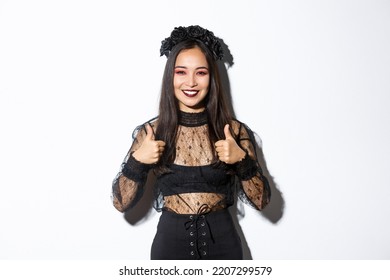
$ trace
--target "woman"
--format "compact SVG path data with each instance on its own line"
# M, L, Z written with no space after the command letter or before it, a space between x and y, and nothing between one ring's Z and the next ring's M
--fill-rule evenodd
M134 141L113 184L113 204L119 211L123 212L132 207L140 198L149 171L153 170L156 176L154 209L162 212L152 246L151 259L242 259L242 251L241 242L227 208L233 204L235 193L245 202L259 210L263 209L270 201L270 191L267 181L263 176L257 161L253 135L247 126L233 118L227 106L218 72L217 61L224 56L219 40L209 31L198 26L176 27L169 37L163 41L160 52L168 58L164 72L158 117L138 127L134 133Z

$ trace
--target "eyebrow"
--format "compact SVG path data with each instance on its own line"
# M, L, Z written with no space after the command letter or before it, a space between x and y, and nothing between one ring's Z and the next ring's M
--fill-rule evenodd
M201 67L198 67L194 70L204 69L208 70L208 68L204 66L199 66ZM175 66L175 70L177 68L181 68L188 69L188 67L184 66Z

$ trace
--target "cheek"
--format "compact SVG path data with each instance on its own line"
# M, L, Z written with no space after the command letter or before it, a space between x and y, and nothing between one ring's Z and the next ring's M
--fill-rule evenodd
M173 81L173 86L176 88L178 84L178 82L177 78L174 78Z
M175 76L173 80L174 89L175 88L179 88L182 84L183 82L181 78L180 80L180 77Z
M201 86L203 88L208 88L210 83L210 78L208 77L202 77L200 78L199 78L197 82L198 82L199 86Z
M203 87L207 89L208 91L210 84L210 79L205 79L203 85Z

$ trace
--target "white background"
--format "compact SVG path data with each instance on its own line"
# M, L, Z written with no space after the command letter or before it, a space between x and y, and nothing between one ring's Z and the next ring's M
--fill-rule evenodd
M342 0L324 1L171 1L109 1L105 0L29 1L0 1L0 228L0 259L148 259L152 241L159 215L154 210L146 211L144 218L125 217L113 208L110 197L111 183L131 143L131 133L136 126L156 115L163 68L166 60L159 56L160 43L175 26L197 24L211 30L228 45L234 58L234 65L227 70L236 115L259 135L262 141L265 168L272 182L275 197L268 209L262 215L244 205L245 216L239 221L253 259L390 259L390 147L390 1L353 1Z

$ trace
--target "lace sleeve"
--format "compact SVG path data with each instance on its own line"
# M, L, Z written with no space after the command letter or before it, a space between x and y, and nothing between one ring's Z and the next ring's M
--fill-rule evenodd
M263 173L258 161L256 150L256 142L253 133L245 124L237 122L235 127L237 138L237 142L246 153L245 159L235 164L235 172L241 183L238 190L238 196L244 203L248 204L258 210L262 210L269 203L271 195L269 184Z
M141 125L134 130L133 135L133 143L122 164L119 172L112 182L112 198L114 207L121 212L123 212L135 205L141 197L143 193L143 187L146 181L150 169L152 165L144 164L138 161L131 155L138 149L146 135L145 125ZM154 130L154 125L150 123L150 124Z

